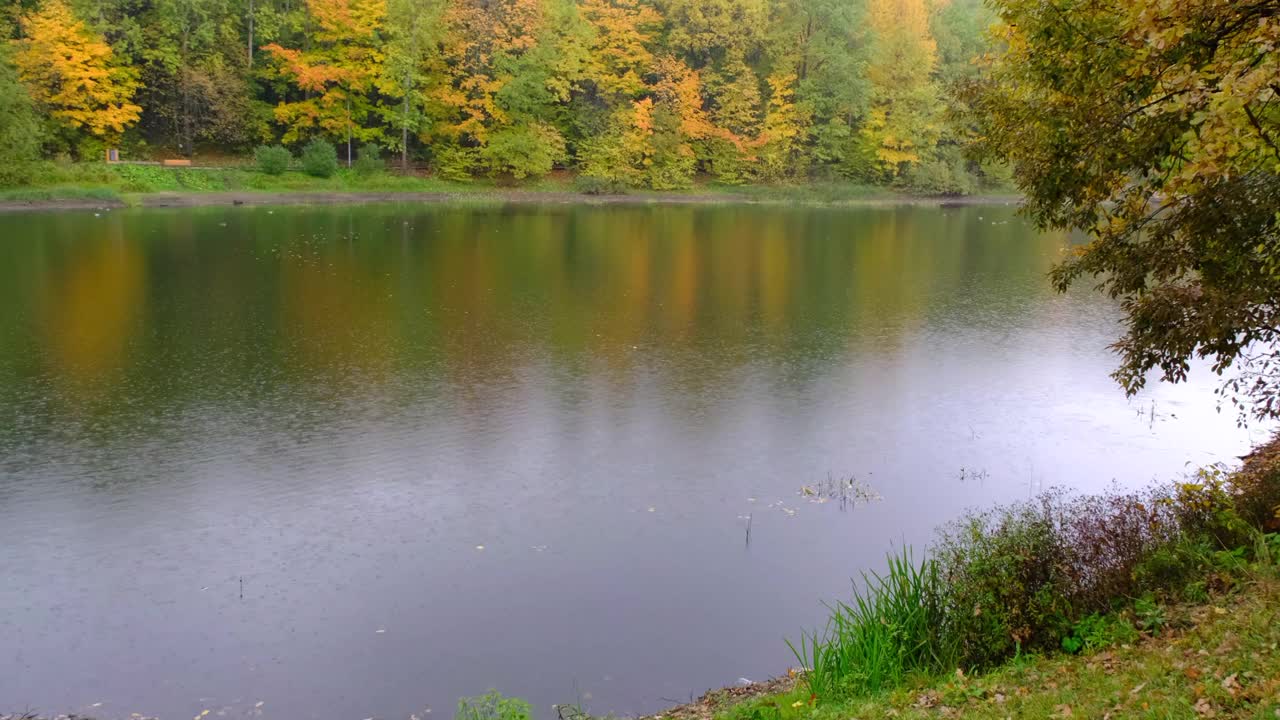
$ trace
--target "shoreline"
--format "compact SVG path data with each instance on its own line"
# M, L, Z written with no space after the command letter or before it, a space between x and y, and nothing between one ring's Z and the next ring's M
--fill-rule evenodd
M917 196L890 193L832 200L785 197L762 197L745 194L693 192L643 193L611 195L591 195L559 190L391 191L316 191L160 192L140 194L122 194L115 198L56 197L57 189L48 191L55 196L43 198L0 200L0 213L65 210L93 210L139 208L194 208L199 207L393 204L398 203L432 205L481 203L532 205L544 204L561 205L749 205L831 207L881 207L904 206L942 207L1016 204L1022 199L1019 195Z

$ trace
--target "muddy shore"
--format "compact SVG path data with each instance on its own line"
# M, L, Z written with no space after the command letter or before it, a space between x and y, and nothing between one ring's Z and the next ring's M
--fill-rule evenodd
M834 201L776 199L730 194L664 193L643 193L620 195L587 195L569 192L507 191L446 192L166 192L127 196L117 199L59 198L0 201L0 212L115 209L128 207L163 208L242 206L328 205L386 203L423 204L466 204L471 203L526 204L638 205L660 204L672 205L791 204L833 206L948 206L1017 203L1018 196L918 197L894 195L858 197Z

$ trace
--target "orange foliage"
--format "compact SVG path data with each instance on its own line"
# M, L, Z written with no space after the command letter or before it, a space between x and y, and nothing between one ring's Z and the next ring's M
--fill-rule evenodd
M14 42L16 49L14 60L21 81L27 88L33 100L55 118L75 129L84 129L99 137L120 133L139 119L142 109L131 101L138 86L134 70L116 65L111 47L74 15L64 0L48 0L40 10L24 15L20 22L25 37Z
M448 79L434 93L435 100L456 113L446 133L454 136L469 135L482 142L486 139L490 119L502 124L508 120L495 101L495 95L512 78L501 69L500 59L516 57L536 46L538 33L544 24L544 10L542 0L452 0L444 14L445 32L441 55L442 65L434 70Z
M281 73L308 95L303 100L280 103L275 110L276 119L288 126L283 138L287 142L296 141L308 128L319 128L334 136L350 135L363 140L375 139L380 132L359 121L372 112L370 97L380 76L385 54L380 36L386 18L386 0L307 0L307 9L318 25L312 46L305 50L286 48L274 42L262 48L276 60Z
M662 22L662 17L652 6L633 0L582 0L580 7L582 15L594 32L589 48L586 75L597 87L602 94L635 97L645 91L644 76L654 60L649 48Z

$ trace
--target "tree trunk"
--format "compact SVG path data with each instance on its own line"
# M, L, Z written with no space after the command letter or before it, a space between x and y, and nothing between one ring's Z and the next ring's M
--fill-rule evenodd
M192 156L192 120L193 110L191 106L191 82L189 66L189 30L185 27L182 34L181 49L182 66L179 72L180 84L180 94L179 103L181 116L179 142L182 155L188 157Z
M254 5L253 0L249 0L248 9L248 41L247 45L248 55L248 66L252 69L254 56L254 44L253 40L254 30Z
M409 111L409 96L406 90L404 101L404 113L402 129L402 173L408 174L408 133Z

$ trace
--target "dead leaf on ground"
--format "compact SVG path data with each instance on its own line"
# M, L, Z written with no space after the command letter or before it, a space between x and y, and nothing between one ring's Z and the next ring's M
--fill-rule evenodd
M1194 709L1199 716L1209 718L1215 717L1216 713L1211 704L1206 698L1199 698L1194 706Z
M1055 712L1057 717L1065 718L1072 717L1073 713L1071 707L1065 704L1055 706Z
M931 691L920 694L914 704L914 706L918 708L930 708L935 707L938 703L938 694L932 691Z

